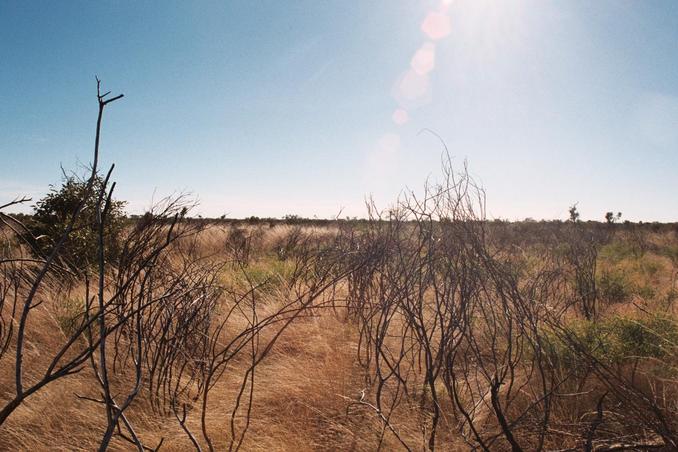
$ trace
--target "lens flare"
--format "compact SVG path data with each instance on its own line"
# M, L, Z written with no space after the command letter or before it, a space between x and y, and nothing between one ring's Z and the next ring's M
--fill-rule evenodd
M405 124L409 121L409 115L408 113L405 109L399 108L393 112L392 118L393 122L399 126L401 126Z
M410 109L419 107L430 102L431 96L431 85L428 75L422 75L411 69L400 76L394 85L393 90L393 96L398 102L400 106Z
M411 68L420 75L425 75L432 71L435 67L435 60L436 56L435 45L431 42L426 42L414 55L410 64Z
M438 12L430 12L422 23L421 28L424 33L432 40L438 40L443 38L450 34L451 30L451 24L450 17L446 14Z

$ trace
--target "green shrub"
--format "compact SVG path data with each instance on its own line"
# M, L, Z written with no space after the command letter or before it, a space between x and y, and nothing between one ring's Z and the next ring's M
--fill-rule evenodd
M87 194L87 182L68 176L59 189L52 187L51 191L34 206L35 212L27 226L31 234L37 238L38 250L45 255L49 255L69 224L73 213L81 201L85 199L84 205L67 240L61 250L59 255L74 269L82 269L90 266L97 262L98 250L98 237L96 221L96 207L100 190L103 186L103 180L97 176L92 190ZM104 251L109 261L117 259L120 251L120 240L125 220L123 209L125 202L112 200L105 225L105 234Z
M636 255L633 246L629 241L617 240L601 247L600 253L600 257L613 263L617 263L630 258L635 259Z
M652 261L647 260L645 261L641 261L641 268L644 273L650 277L654 277L661 269L661 265L659 263Z
M661 250L661 254L669 258L674 265L678 265L678 245L668 245Z
M580 369L589 356L602 363L619 365L637 358L655 358L659 359L674 355L678 344L678 326L674 320L660 315L654 315L643 319L635 319L624 317L615 317L604 321L594 322L585 320L572 322L566 329L568 340L559 335L550 334L545 337L545 350L555 364L565 369Z
M639 320L624 318L615 319L611 324L611 330L616 341L616 358L622 360L631 357L646 357L661 358L673 353L678 342L678 328L674 320L660 316L654 316L648 319Z
M81 325L83 319L85 308L82 300L70 298L67 298L57 305L57 311L55 317L62 332L69 338Z
M623 274L619 272L608 271L604 271L598 282L598 292L602 300L609 304L620 303L627 301L630 295L630 285Z
M639 296L641 297L645 300L650 300L654 298L656 294L656 292L654 288L648 285L645 285L638 287L636 291Z
M294 264L290 261L282 261L272 258L267 258L252 263L244 269L249 279L254 286L260 286L260 290L269 291L274 291L282 285L286 283L291 279L294 268Z

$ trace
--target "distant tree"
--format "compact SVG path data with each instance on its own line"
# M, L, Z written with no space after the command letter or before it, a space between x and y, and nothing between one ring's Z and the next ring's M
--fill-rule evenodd
M294 214L287 214L283 216L283 220L288 224L295 224L301 222L302 218L298 215Z
M66 178L60 188L53 187L49 193L35 204L33 216L27 226L31 234L36 238L37 250L45 255L49 255L69 223L74 212L84 198L85 202L81 213L76 220L74 228L60 254L69 265L77 269L82 269L94 264L98 254L97 237L96 207L99 194L103 186L103 181L98 175L88 194L86 181L71 176ZM120 250L119 244L125 221L124 208L125 202L112 199L107 214L104 250L107 260L113 260L118 257Z
M569 207L569 215L570 215L569 219L571 222L575 222L579 221L580 217L580 215L577 209L577 203L576 203Z
M622 215L622 213L621 212L617 212L616 216L613 212L610 211L605 214L605 219L608 224L614 223L620 220Z
M23 213L12 213L11 216L22 222L26 222L26 221L30 220L30 215Z

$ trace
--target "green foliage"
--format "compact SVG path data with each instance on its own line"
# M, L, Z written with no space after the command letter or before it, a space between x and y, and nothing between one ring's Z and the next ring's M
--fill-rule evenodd
M246 286L251 282L253 286L258 287L260 292L268 293L274 292L289 282L292 277L294 270L294 263L290 261L281 261L272 256L265 258L254 260L247 266L242 268L242 274L240 269L233 269L229 276L236 284Z
M661 269L661 265L655 261L651 261L646 259L641 261L641 269L646 275L650 277L654 277Z
M678 326L673 319L659 315L653 315L646 318L638 319L623 317L614 317L604 321L594 322L585 320L572 322L567 329L567 335L569 339L553 334L546 335L545 348L553 362L565 369L574 369L581 368L585 357L589 356L606 365L618 365L640 358L654 358L661 359L667 357L674 356L678 345Z
M601 247L600 254L601 258L608 260L612 263L618 263L628 259L632 260L636 260L638 259L636 250L633 244L627 240L614 240L614 241Z
M660 316L655 316L645 320L639 320L624 318L613 319L610 323L610 330L617 342L613 344L614 350L613 356L620 360L630 357L648 357L661 358L668 355L672 355L678 343L678 328L674 320Z
M40 252L46 255L50 254L69 224L73 214L82 200L85 200L83 208L75 222L74 227L62 249L60 255L69 265L77 269L82 269L92 265L97 261L98 249L98 239L96 221L96 208L99 193L103 185L103 180L97 176L91 190L87 193L87 182L71 177L67 177L60 188L53 187L47 195L36 203L31 221L27 225L32 235L37 238L37 243ZM108 261L114 260L118 257L120 250L119 244L125 220L123 209L126 203L112 199L105 224L104 251Z
M84 316L85 308L82 300L71 298L67 298L57 305L57 311L55 317L60 328L66 337L70 337L81 325Z
M654 288L649 285L646 284L639 287L636 289L637 294L645 300L649 300L653 299L656 295L656 292Z
M630 295L631 284L626 279L623 273L608 270L603 272L598 282L598 288L599 294L602 300L609 304L621 303L626 301Z
M678 266L678 245L668 245L661 249L661 254L669 258L674 266Z

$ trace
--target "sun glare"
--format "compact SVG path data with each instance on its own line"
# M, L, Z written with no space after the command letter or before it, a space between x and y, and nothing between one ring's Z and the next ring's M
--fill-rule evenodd
M505 1L477 0L457 0L442 7L450 17L454 33L455 44L462 48L475 59L486 60L494 58L514 45L523 38L525 27L524 15L525 11L523 0Z

